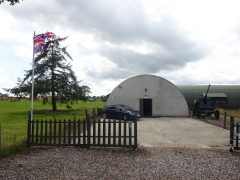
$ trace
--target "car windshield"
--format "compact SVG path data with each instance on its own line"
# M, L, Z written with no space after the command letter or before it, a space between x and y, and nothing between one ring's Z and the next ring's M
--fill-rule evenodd
M126 110L133 110L133 109L125 105L118 105L121 107L125 109Z

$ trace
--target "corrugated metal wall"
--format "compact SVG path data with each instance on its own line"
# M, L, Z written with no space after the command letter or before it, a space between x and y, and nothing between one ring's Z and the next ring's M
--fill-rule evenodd
M240 85L211 85L210 90L209 88L209 93L224 93L227 95L228 99L228 103L226 106L226 108L231 109L240 109ZM184 96L185 97L188 104L190 110L192 109L194 100L199 97L201 97L201 94L206 92L208 87L208 85L177 85L177 86Z
M186 117L189 115L189 111L187 102L186 102L184 97L177 87L166 79L153 75L139 75L127 79L114 88L114 89L109 96L107 101L107 105L119 104L123 104L128 106L136 110L144 110L144 105L146 109L150 109L147 114L152 114L152 116L163 116L180 117L178 116ZM147 99L152 102L148 104L152 105L151 109L148 105L142 103Z

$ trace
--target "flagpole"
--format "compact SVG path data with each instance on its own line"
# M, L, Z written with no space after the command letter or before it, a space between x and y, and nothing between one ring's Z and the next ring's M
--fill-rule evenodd
M34 46L34 41L33 44L33 55L32 70L32 83L31 98L31 122L33 119L33 103L34 89L34 74L35 62L34 57L35 53ZM34 36L32 37L35 37L35 30L34 32Z

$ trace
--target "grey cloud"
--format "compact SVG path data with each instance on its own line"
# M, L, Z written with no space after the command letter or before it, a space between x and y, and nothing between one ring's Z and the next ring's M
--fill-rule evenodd
M123 1L115 0L108 1L92 0L91 2L83 0L73 0L69 1L63 0L55 1L54 6L49 6L44 3L39 3L24 7L24 11L21 9L12 10L17 16L26 19L30 17L34 18L36 22L40 19L51 24L53 23L59 26L64 26L69 25L69 28L74 28L81 31L82 30L86 32L95 34L95 36L103 41L108 41L112 43L129 43L138 42L144 40L158 44L170 50L182 50L196 45L186 37L185 32L181 31L176 22L168 15L162 15L162 20L157 23L149 20L140 1L136 1L122 0ZM34 8L31 6L39 6ZM40 12L36 11L37 8Z
M140 4L136 4L133 8L133 4L128 2L122 6L114 1L113 6L103 4L99 4L99 1L95 2L90 5L85 2L79 2L79 7L84 7L79 12L78 16L72 19L72 24L75 20L80 23L73 23L76 25L85 27L90 32L95 33L100 42L107 41L115 45L115 48L106 47L104 44L101 50L101 55L107 58L118 66L117 68L111 71L98 74L94 72L89 72L89 76L95 76L99 78L122 78L133 74L144 73L155 73L161 70L171 69L183 67L186 63L197 60L204 56L204 51L194 42L187 37L186 33L180 29L172 18L166 15L162 16L162 20L158 23L150 22L146 17ZM120 47L118 44L127 44L134 45L144 41L157 45L153 49L153 53L145 55ZM116 10L115 6L122 7ZM162 52L162 48L167 54L167 55Z
M201 57L201 54L199 54L193 49L189 48L185 50L176 51L165 53L160 48L156 47L152 53L147 54L143 54L136 52L123 48L114 48L106 47L101 50L101 55L112 61L117 66L115 69L107 70L101 73L96 74L94 71L87 73L91 76L96 77L94 78L110 79L114 78L119 79L125 78L133 75L144 74L154 74L162 70L173 70L179 68L183 66L188 62L189 62L193 59L197 59ZM191 52L192 54L191 56L187 53Z
M117 68L111 71L97 74L93 71L89 71L88 75L92 77L105 78L114 78L118 79L140 73L156 73L162 70L170 70L182 67L189 62L196 61L205 55L203 51L195 42L188 38L187 33L183 31L171 17L165 14L161 16L161 21L157 22L151 21L145 13L144 7L142 6L141 1L117 0L106 1L96 0L89 1L83 0L73 0L69 1L63 0L54 1L55 7L46 5L43 3L37 4L39 7L39 12L36 12L36 8L28 7L26 5L24 12L19 10L14 10L14 13L23 18L27 19L32 16L36 22L39 18L46 23L53 23L59 26L66 26L69 28L74 28L75 30L84 31L93 34L98 42L103 45L100 51L101 55L107 58L115 64L117 65ZM150 44L154 44L151 54L142 54L123 48L117 45L128 44L133 46L145 41ZM114 45L114 48L106 46L103 42L108 41L109 43ZM39 13L39 17L35 15Z
M67 18L69 23L76 28L90 32L94 33L100 38L105 41L109 41L113 43L129 43L136 42L144 40L156 43L162 46L172 50L178 50L190 47L196 45L188 39L184 34L185 32L180 30L175 21L170 16L166 15L162 15L160 22L152 22L147 16L144 12L144 8L140 2L141 1L127 1L129 0L121 1L101 1L95 0L90 3L87 1L78 1L76 0L71 4L65 1L62 2L62 6L71 10L66 12L67 16L64 15L65 19Z

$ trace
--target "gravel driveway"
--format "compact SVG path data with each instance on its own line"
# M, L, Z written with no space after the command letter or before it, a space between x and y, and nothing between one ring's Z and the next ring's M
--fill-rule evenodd
M65 148L55 148L31 149L26 152L2 159L0 159L0 180L9 179L161 179L240 179L240 153L229 153L228 151L220 150L181 148L140 148L139 150L107 149L85 149L69 147Z

